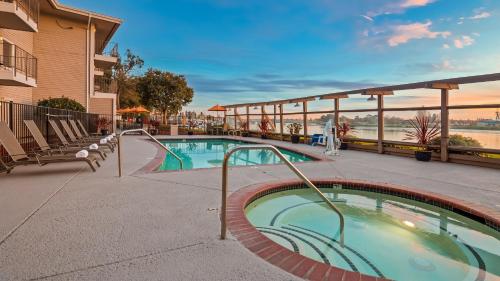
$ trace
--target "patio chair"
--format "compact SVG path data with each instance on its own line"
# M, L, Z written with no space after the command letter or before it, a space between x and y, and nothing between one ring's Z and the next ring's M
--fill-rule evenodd
M42 155L35 153L27 154L13 133L5 122L0 122L0 142L5 149L12 160L11 162L2 164L7 167L7 173L10 173L13 168L17 166L37 164L41 166L48 164L54 163L77 162L86 162L95 173L96 169L94 164L100 167L100 164L94 155L90 154L86 157L76 157L76 155Z
M241 131L236 129L233 129L229 128L229 124L225 123L223 126L223 135L235 136L239 134L241 137Z
M84 147L75 147L61 146L57 148L54 148L49 145L41 132L36 124L33 120L24 120L24 122L35 141L39 147L41 153L48 154L71 154L79 151ZM90 152L88 153L93 153L98 154L104 161L106 158L106 153L98 149L94 149L86 148Z
M77 122L79 125L81 129L81 131L85 137L90 137L88 138L96 137L94 138L102 137L102 135L98 133L89 134L82 122L79 120L77 120ZM116 140L114 137L112 141L116 142Z
M98 141L103 138L102 137L94 136L84 136L82 133L74 120L69 120L69 124L70 124L73 131L76 135L77 138L84 141L88 141L90 142L94 141ZM109 143L110 141L113 145L115 144L114 140L110 140Z
M83 139L78 139L73 132L69 126L66 120L60 120L60 122L64 131L65 131L71 142L75 143L79 143L84 145L88 145L93 143L96 141L91 141ZM114 146L113 144L108 142L108 143L99 144L101 145L108 148L113 152L114 152ZM54 120L50 120L53 121L55 125L56 124Z
M76 142L71 143L68 141L60 129L55 120L49 120L49 123L56 134L56 135L63 146L68 147L77 147L81 148L84 147L88 147L88 145L80 143L74 143ZM108 145L103 145L99 147L99 150L102 151L102 149L107 149L111 151L113 153L114 149Z

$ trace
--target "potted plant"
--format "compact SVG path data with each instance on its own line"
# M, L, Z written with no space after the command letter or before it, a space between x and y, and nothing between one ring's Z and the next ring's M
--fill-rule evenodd
M258 125L259 128L261 132L261 138L263 139L267 139L270 128L269 120L265 119L263 119Z
M96 123L98 130L100 130L102 136L110 135L109 134L109 129L106 127L110 124L111 124L109 120L105 117L99 117L96 122Z
M349 136L349 132L353 131L354 129L348 122L344 122L338 125L337 124L337 129L341 143L339 149L343 150L347 150L348 148L348 143L345 141L343 140Z
M419 114L412 120L408 120L411 130L405 130L406 138L403 140L417 140L417 143L422 146L420 149L415 151L415 156L418 161L430 161L432 157L432 152L429 147L433 139L440 135L440 130L439 123L436 117L432 117L428 114Z
M299 143L300 141L300 131L302 128L302 124L298 123L292 123L288 125L287 124L287 129L288 129L291 136L291 142L295 144Z
M151 135L157 135L158 133L158 128L160 124L160 122L156 120L151 120L153 121L150 121L151 128L149 130Z
M188 123L188 135L192 135L194 134L194 130L193 129L197 127L197 124L195 120L189 120Z
M241 136L244 137L249 137L249 134L247 125L248 125L247 121L241 121L240 124Z

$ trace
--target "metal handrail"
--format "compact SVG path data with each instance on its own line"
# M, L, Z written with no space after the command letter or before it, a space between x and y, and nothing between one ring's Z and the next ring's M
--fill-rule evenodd
M307 186L315 191L321 198L334 212L338 214L340 221L340 244L343 248L344 244L344 217L337 207L300 171L275 147L271 145L243 145L234 148L230 150L225 154L223 163L222 180L222 196L221 219L221 238L223 241L226 237L227 228L226 221L227 199L228 170L228 162L231 155L236 152L242 150L257 150L255 149L269 150L275 153L297 176L302 179Z
M159 145L165 150L171 154L179 161L180 165L180 169L183 170L183 162L181 158L172 151L166 146L160 142L145 130L143 129L129 129L131 130L126 130L120 133L118 137L118 161L119 177L123 176L122 175L122 164L121 157L122 159L121 146L121 138L124 134L132 132L142 132L144 133L151 139Z

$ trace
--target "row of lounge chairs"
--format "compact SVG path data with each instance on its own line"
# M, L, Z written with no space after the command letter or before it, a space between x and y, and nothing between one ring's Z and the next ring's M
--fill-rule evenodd
M114 151L117 141L113 135L105 137L94 135L90 135L80 121L69 120L69 125L66 120L60 120L63 132L55 120L49 120L49 124L53 130L60 143L56 146L49 144L36 124L33 120L24 120L25 125L32 136L38 147L39 148L29 152L25 151L14 134L5 122L0 122L0 143L8 153L10 161L5 162L0 159L0 169L9 173L17 166L36 164L42 166L53 163L76 162L86 162L95 173L96 167L100 167L99 160L106 160L107 154Z

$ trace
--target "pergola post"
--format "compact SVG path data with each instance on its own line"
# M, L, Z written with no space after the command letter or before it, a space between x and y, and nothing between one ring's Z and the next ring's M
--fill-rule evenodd
M276 122L277 124L276 119L276 112L277 114L276 109L276 104L274 104L273 107L274 111L273 118L274 128L276 128Z
M246 128L245 128L248 132L249 130L250 126L250 122L249 109L250 111L249 106L246 106Z
M279 110L280 126L280 139L282 142L284 138L283 137L284 124L283 123L283 104L279 104Z
M228 126L226 125L227 123L227 115L226 117L227 113L227 108L225 111L224 109L223 123L223 127L224 127Z
M237 120L239 116L238 115L237 111L237 107L234 107L234 116L235 114L234 119L234 129L237 130Z
M378 95L377 97L378 109L377 107L378 113L378 151L379 155L384 153L384 148L383 144L384 138L384 110L383 112L384 104L384 95Z
M333 125L335 126L336 138L340 137L339 136L339 134L338 130L340 119L340 112L339 114L340 106L340 100L339 98L335 98L334 101L334 119L334 123Z
M441 153L440 157L442 162L448 162L449 158L449 154L448 150L449 144L449 90L459 90L459 84L443 83L433 83L427 86L427 88L434 89L441 89L441 133L440 140L441 138L440 149Z
M448 110L449 102L449 89L441 89L441 142L440 146L441 154L441 162L447 162L449 157L448 153L449 139L449 108Z
M307 127L308 123L307 116L307 101L304 101L303 104L303 121L304 129L303 127L304 137L304 144L307 144L308 142L308 132Z

